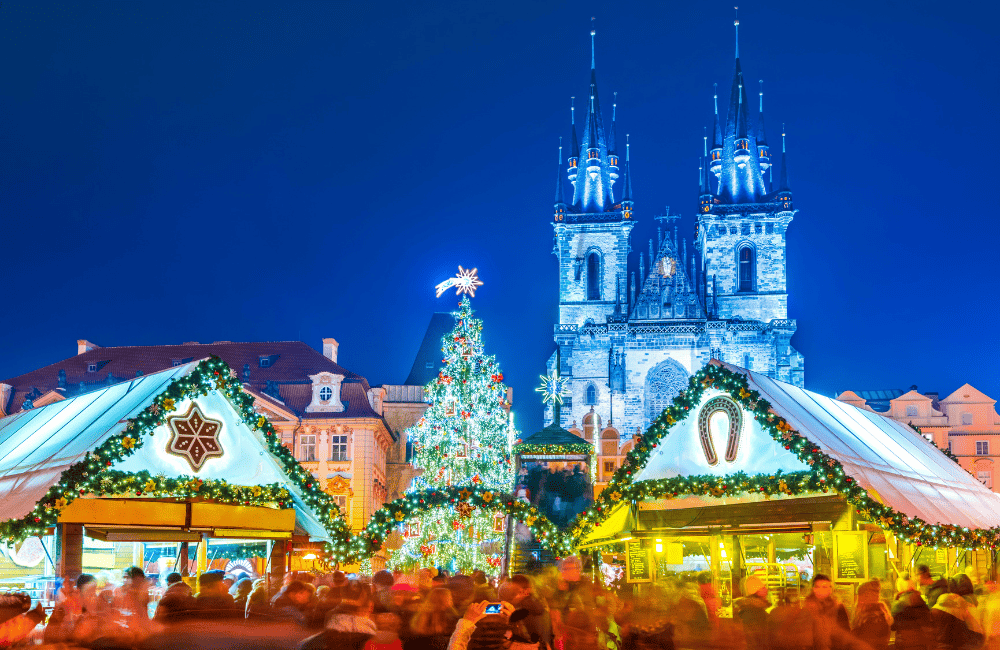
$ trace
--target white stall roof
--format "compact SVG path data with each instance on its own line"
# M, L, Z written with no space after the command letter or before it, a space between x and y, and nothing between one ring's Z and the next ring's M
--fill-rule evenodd
M34 409L26 410L0 420L0 521L19 518L28 514L58 480L63 472L108 438L123 431L127 420L136 416L176 379L192 372L201 361L194 361ZM297 529L315 539L326 539L328 534L305 503L293 482L288 481L296 511ZM137 472L138 467L133 467L138 457L124 459L116 468ZM234 409L230 417L237 417ZM220 397L219 402L229 403Z
M772 405L772 409L801 434L843 465L844 471L872 496L910 517L918 517L931 524L948 524L971 528L990 528L1000 526L1000 498L908 426L877 413L859 408L728 364L721 364L730 370L747 375L750 388L756 390Z

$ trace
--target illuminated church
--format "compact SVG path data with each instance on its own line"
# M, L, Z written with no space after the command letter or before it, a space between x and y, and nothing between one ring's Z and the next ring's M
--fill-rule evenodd
M795 213L788 180L783 133L780 168L772 169L772 154L765 132L762 89L757 107L750 104L737 44L735 64L724 123L720 119L716 94L713 132L705 136L694 237L691 244L678 237L675 215L658 216L657 238L633 248L630 234L637 220L627 142L621 151L614 105L607 121L599 98L592 32L591 76L584 117L578 125L573 109L568 157L559 154L553 221L559 276L559 321L553 330L557 349L547 364L568 382L568 396L561 409L560 424L592 439L628 438L647 426L688 382L690 375L714 358L802 387L804 357L790 345L797 323L787 315L785 235ZM546 413L546 424L554 417L550 406Z

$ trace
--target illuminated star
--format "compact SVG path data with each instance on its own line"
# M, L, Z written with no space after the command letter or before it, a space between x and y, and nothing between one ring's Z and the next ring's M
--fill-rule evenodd
M459 266L459 272L456 276L436 285L436 297L440 297L446 290L452 287L456 287L456 295L467 294L475 298L476 287L484 285L477 276L477 268L466 270Z
M541 385L534 390L543 394L543 404L550 402L563 404L563 397L569 394L568 384L569 380L558 377L558 372L554 371L548 375L540 375Z

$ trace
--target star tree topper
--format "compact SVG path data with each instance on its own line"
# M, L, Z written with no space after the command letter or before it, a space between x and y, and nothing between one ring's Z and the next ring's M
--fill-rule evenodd
M562 404L564 396L568 395L569 392L567 379L560 378L557 371L553 371L548 375L540 375L541 385L534 390L543 394L543 404L550 402L555 403Z
M436 297L440 297L446 290L452 287L456 287L456 295L467 294L475 298L476 287L484 285L477 275L477 267L470 270L465 270L462 266L458 266L459 272L456 276L436 285Z

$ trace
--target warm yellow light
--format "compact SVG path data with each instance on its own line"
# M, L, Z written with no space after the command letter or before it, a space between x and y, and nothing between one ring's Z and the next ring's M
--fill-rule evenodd
M657 543L655 546L656 553L662 553L663 551L663 547L662 543Z
M305 560L313 560L317 559L317 555L313 553L308 553L303 556L304 561Z

